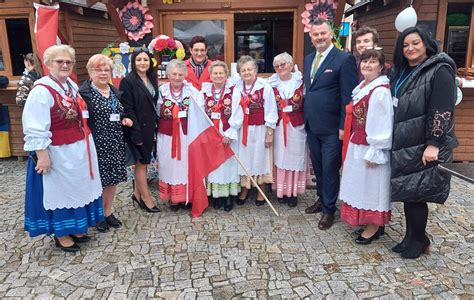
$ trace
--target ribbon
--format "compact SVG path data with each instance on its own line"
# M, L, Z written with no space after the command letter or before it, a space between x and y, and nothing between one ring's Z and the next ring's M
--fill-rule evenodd
M176 158L177 156L177 160L181 160L181 150L180 131L179 133L180 125L180 119L178 118L178 114L180 110L178 105L174 104L172 111L172 143L171 156L172 158Z
M222 107L222 103L220 101L218 105L214 105L211 109L212 112L220 112ZM219 132L220 119L212 119L214 126ZM212 114L211 115L212 117Z
M82 129L85 136L86 144L87 148L88 160L89 168L91 179L94 179L93 169L92 164L92 160L90 142L89 138L90 132L91 132L87 122L87 119L83 118L82 111L87 110L87 106L84 100L79 96L76 99L78 105L80 109L81 115L81 125L82 123L81 129Z
M282 112L281 113L281 117L283 124L284 143L285 148L287 144L287 126L289 122L289 114L288 112L284 112L283 110L287 105L286 101L281 101L281 104L280 104Z
M240 106L241 106L243 111L243 115L242 142L243 145L247 146L248 128L249 119L249 115L247 112L248 106L250 102L250 99L248 95L244 100L244 97L241 97Z
M344 127L343 145L342 150L342 164L343 166L344 162L347 152L351 133L351 128L353 113L353 104L351 101L350 103L346 105L345 109L346 113Z

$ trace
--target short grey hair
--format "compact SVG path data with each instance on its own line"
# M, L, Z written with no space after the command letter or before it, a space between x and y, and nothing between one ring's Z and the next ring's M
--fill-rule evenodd
M285 52L279 54L274 57L273 62L274 63L281 60L285 62L286 63L291 64L293 63L293 59L291 55L289 53Z
M45 50L43 57L44 64L46 64L53 61L57 55L64 53L68 54L73 62L75 62L75 51L71 46L67 45L53 45Z
M240 67L245 64L249 62L251 62L254 66L255 70L258 71L258 66L256 62L251 56L247 55L244 55L240 57L237 62L237 70L240 75Z
M172 59L168 64L166 68L166 73L168 76L171 70L176 68L179 69L183 71L185 76L187 76L187 67L185 62L181 60L177 59Z
M212 73L213 69L216 67L223 67L227 76L229 76L229 69L227 65L223 62L219 60L215 60L217 61L214 61L210 64L209 69L210 73Z

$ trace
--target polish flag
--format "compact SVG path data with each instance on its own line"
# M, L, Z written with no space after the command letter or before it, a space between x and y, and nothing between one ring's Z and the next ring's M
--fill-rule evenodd
M49 6L41 5L37 3L33 3L36 10L35 17L35 35L37 47L41 60L46 49L52 46L57 44L58 21L59 11L59 5ZM48 75L48 70L43 63L43 70L45 75Z
M202 108L195 100L190 100L188 112L188 131L187 135L188 145L188 199L192 204L192 217L200 217L208 205L208 198L204 179L210 173L217 168L234 154L230 146L225 147L222 142L222 136Z

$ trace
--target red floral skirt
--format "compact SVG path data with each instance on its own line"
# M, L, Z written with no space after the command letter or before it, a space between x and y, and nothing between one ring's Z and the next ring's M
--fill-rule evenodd
M163 201L170 201L173 203L177 203L186 202L186 184L181 184L171 185L167 183L160 180L159 181L159 190L160 200Z
M354 227L371 224L382 226L388 224L391 218L391 211L379 211L367 210L355 208L344 202L342 202L340 210L340 217L341 221L349 225Z

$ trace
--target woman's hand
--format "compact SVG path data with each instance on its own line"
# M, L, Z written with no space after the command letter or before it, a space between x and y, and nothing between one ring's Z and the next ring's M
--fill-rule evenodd
M267 147L268 148L272 146L273 142L273 129L268 129L267 127L267 130L265 138L265 147Z
M367 168L374 168L378 165L376 163L366 160L365 160Z
M127 127L131 127L133 126L133 122L132 120L128 118L124 118L122 121L122 125Z
M227 137L223 137L222 142L224 145L225 146L227 147L232 141L231 139Z
M423 154L422 159L423 165L427 166L426 165L428 162L437 161L438 159L439 148L435 146L431 145L428 145L424 151Z
M48 152L46 151L48 150L38 150L37 149L36 154L38 158L35 169L36 170L38 174L45 174L49 172L51 168L51 164Z

